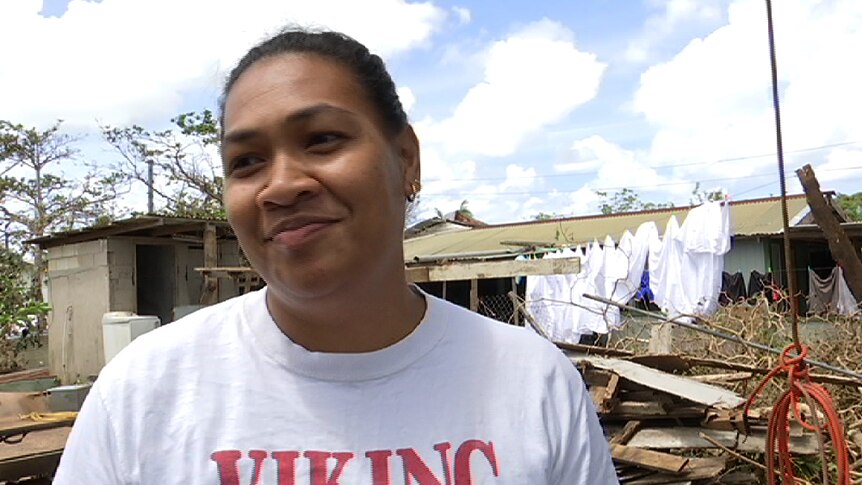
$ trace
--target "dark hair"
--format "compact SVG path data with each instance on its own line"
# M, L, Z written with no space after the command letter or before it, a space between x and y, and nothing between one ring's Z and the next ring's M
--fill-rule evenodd
M229 74L219 101L219 121L223 131L225 102L230 91L238 79L251 65L262 59L288 53L312 53L328 58L349 68L353 73L373 104L377 109L387 131L391 134L397 134L408 124L407 118L396 91L394 83L380 57L370 52L365 46L354 39L342 33L330 31L313 31L296 28L288 28L250 49Z

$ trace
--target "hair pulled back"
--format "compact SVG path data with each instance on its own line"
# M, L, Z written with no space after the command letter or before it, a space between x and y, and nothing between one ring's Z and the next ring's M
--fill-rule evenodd
M306 53L319 55L338 63L350 69L372 103L376 107L388 133L393 135L401 132L408 122L393 81L380 57L370 52L365 46L354 39L342 33L331 31L316 31L291 27L284 30L255 46L247 52L229 74L219 101L219 120L223 130L226 98L239 77L251 66L259 60L290 53L302 54Z

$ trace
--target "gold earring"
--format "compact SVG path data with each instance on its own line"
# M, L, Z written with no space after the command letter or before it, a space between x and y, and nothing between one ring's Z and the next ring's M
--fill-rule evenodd
M410 192L407 196L408 202L414 202L422 188L421 182L417 179L410 183Z

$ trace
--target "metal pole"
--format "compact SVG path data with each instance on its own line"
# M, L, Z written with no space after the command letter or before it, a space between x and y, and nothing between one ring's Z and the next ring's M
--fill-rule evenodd
M784 258L790 302L790 313L792 336L794 342L798 347L800 343L797 315L798 311L797 292L798 288L789 231L789 217L786 196L786 187L783 148L780 114L780 107L778 87L776 53L774 37L774 29L771 0L766 0L768 28L768 35L770 54L772 89L776 136L782 214Z
M702 326L679 320L683 315L668 317L623 304L618 303L603 297L588 294L584 294L583 297L596 301L660 320L660 323L672 323L691 330L706 334L743 345L779 355L783 353L783 349L778 349L762 344L745 340L736 335L728 334ZM857 373L849 370L833 366L829 364L811 359L807 358L803 360L809 364L815 366L848 376L862 381L862 374Z

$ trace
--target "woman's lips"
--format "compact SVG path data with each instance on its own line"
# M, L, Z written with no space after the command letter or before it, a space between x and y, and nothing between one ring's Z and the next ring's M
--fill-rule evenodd
M334 224L334 222L313 222L297 228L284 230L275 235L272 239L274 242L288 249L298 249L310 242L319 232Z

